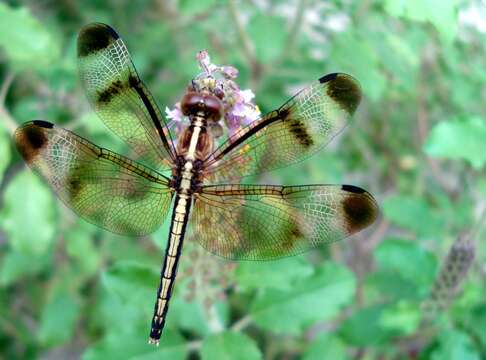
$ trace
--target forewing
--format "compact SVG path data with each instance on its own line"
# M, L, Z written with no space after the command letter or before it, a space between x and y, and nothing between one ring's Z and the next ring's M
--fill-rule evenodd
M373 197L363 189L348 185L317 185L295 186L247 185L217 185L203 187L201 193L195 194L195 230L196 237L202 246L212 253L230 259L261 260L278 258L302 253L322 244L338 241L365 228L374 222L378 213L378 207Z
M34 121L25 124L15 132L16 146L28 165L45 178L63 202L86 220L114 233L130 235L144 235L155 231L165 218L171 202L172 192L165 177L156 172L122 156L97 146L67 130L55 127L50 123L43 121Z
M132 62L126 46L116 32L107 25L99 23L86 25L81 31L78 38L78 52L79 72L87 94L88 99L99 116L110 129L128 143L138 155L140 159L156 169L168 167L175 158L175 153L169 130L152 96L140 79Z
M231 181L247 175L255 174L282 167L298 162L313 154L322 148L345 127L359 104L361 97L361 91L358 82L351 76L341 73L334 73L325 76L307 88L298 93L280 108L268 114L237 132L211 154L206 161L206 172L209 182L218 182Z

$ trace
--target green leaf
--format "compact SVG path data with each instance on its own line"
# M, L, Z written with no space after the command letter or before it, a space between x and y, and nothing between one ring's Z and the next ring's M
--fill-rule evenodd
M390 330L382 328L379 322L384 306L380 305L375 305L370 307L364 308L357 311L344 321L339 329L339 333L348 344L356 346L376 346L388 340L393 334Z
M9 58L14 69L20 70L29 69L38 69L50 65L58 59L60 54L59 39L54 39L46 29L44 24L33 17L28 8L21 7L14 9L3 3L0 3L0 47L3 47Z
M471 311L467 313L467 328L479 341L484 348L486 348L486 305L482 300L484 299L480 299L476 302L480 304L480 305L475 306ZM480 296L483 296L482 292L480 292Z
M471 339L466 333L458 330L445 330L439 336L439 347L432 352L430 359L433 360L454 360L458 359L465 360L480 360L481 356L475 348Z
M156 294L155 292L159 282L159 274L154 268L146 265L131 261L120 261L102 274L102 282L107 291L119 298L122 302L132 304L139 306L149 307L153 306Z
M56 289L48 301L42 312L38 334L40 341L45 345L51 346L61 344L71 339L75 326L80 314L80 307L71 294L65 289Z
M433 157L440 157L452 159L464 159L470 163L474 168L479 169L485 165L486 161L486 119L478 117L470 117L463 119L456 118L436 124L429 134L424 145L424 151L429 155Z
M401 301L388 307L384 310L380 319L380 326L386 329L395 331L402 336L412 335L417 329L420 324L421 318L421 311L417 302L412 303L412 302Z
M216 0L201 0L197 1L185 0L180 0L178 3L179 8L182 14L187 15L192 15L206 11L210 10L212 7L216 5Z
M151 235L151 239L155 246L156 245L161 251L161 253L164 253L168 242L168 235L170 230L171 220L172 220L170 216L167 216L166 218L160 227Z
M397 33L386 31L388 25L386 18L378 17L372 23L378 22L379 27L368 33L366 37L373 47L379 59L381 71L388 73L388 81L394 85L389 88L386 97L391 98L398 96L404 98L408 92L414 94L416 90L419 73L420 58L416 55L423 46L423 44L427 38L427 34L418 28L407 29L405 33Z
M422 22L428 21L434 25L446 42L452 42L457 32L457 1L453 0L446 1L436 0L385 0L385 8L387 12L394 16L401 17L412 20Z
M369 43L366 38L362 38L360 34L355 34L355 32L348 31L339 35L333 42L333 46L330 52L332 56L330 60L330 67L335 71L340 71L348 73L357 78L361 85L364 93L373 101L377 101L383 96L387 83L386 79L382 71L380 71L379 59L374 48Z
M347 354L346 350L347 346L344 342L336 337L327 334L323 334L316 338L305 352L302 360L337 360L335 359L344 360L352 358Z
M147 339L149 328L151 318L153 314L153 307L155 299L155 295L151 298L147 298L146 302L139 304L125 302L116 294L110 292L102 288L97 299L95 306L93 309L95 314L91 319L91 324L105 331L106 336L121 337L130 337L124 333L130 332L133 336L137 335L141 341ZM152 304L148 301L152 299ZM134 334L137 329L138 333Z
M188 302L181 297L173 296L170 302L169 316L167 318L167 325L194 332L201 335L207 334L210 332L206 318L204 313L205 309L201 303L197 301Z
M247 31L254 44L257 60L263 63L267 63L282 55L287 37L286 25L284 19L278 17L261 14L257 14L249 22Z
M140 329L140 331L125 331L121 328L120 331L115 332L87 350L83 356L83 360L127 359L132 360L186 360L187 348L183 338L179 334L169 330L165 330L161 338L160 347L147 344L147 329Z
M145 343L148 334L150 322L153 314L153 309L156 298L156 293L159 282L159 272L157 268L130 260L118 261L101 275L102 292L103 296L96 310L99 315L96 321L99 322L99 326L106 329L107 333L114 336L118 333L120 328L127 328L132 330L135 328L141 327L138 334L138 340L143 339Z
M38 177L29 171L22 171L15 176L9 184L5 191L4 202L4 207L1 212L0 224L3 229L8 235L8 239L13 249L21 253L40 255L45 254L49 249L55 238L55 202L51 193Z
M392 223L413 231L419 236L433 238L437 239L443 231L443 225L440 217L435 214L424 199L413 197L409 195L402 195L398 194L389 197L384 201L382 206L385 217L389 219Z
M20 121L26 121L38 118L39 112L38 105L39 107L39 101L38 97L34 96L30 96L26 95L26 96L18 98L16 102L10 107L11 112L14 119L18 119Z
M482 178L478 179L478 189L482 197L486 198L486 178Z
M1 153L0 160L0 184L2 181L4 173L8 166L10 162L11 158L10 141L10 137L2 126L0 126L0 155ZM1 122L3 120L1 119L0 119Z
M0 285L9 285L26 275L36 274L47 267L50 263L51 257L43 255L27 254L13 250L7 252L1 259L0 264Z
M400 275L395 272L379 268L367 275L365 281L365 291L367 298L371 301L397 301L403 299L416 299L420 295L417 291L417 285L413 282L407 279L405 279Z
M437 267L437 261L433 254L419 246L416 242L392 238L383 241L376 249L374 255L379 269L384 272L394 273L404 279L416 285L419 292L417 295L423 295L431 285L434 279Z
M218 334L209 336L204 340L200 351L202 360L255 360L262 359L262 354L253 340L244 334L226 331Z
M256 324L265 329L277 333L286 333L297 334L305 328L319 321L327 320L337 315L341 308L352 300L355 287L355 279L352 273L346 268L334 263L326 263L312 276L303 279L287 291L272 289L266 289L258 295L250 309L251 315Z
M87 276L94 274L98 270L100 262L100 255L94 245L94 241L93 237L97 230L97 228L91 224L81 220L75 226L68 229L64 235L66 244L66 252L79 266L79 270L82 275Z
M236 268L236 279L238 283L243 289L270 288L284 290L290 290L296 282L301 281L313 273L313 269L309 262L303 257L290 257L276 261L256 262L243 262Z

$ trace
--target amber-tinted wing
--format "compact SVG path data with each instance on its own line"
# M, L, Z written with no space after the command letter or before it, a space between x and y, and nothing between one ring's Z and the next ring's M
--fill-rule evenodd
M317 185L295 186L247 185L219 185L203 187L200 193L195 194L195 235L202 246L212 253L230 259L260 260L278 258L298 254L320 245L340 240L367 227L375 221L378 213L378 207L373 197L363 189L348 185Z
M361 92L358 82L351 76L340 73L333 73L323 77L307 88L301 91L281 107L237 132L211 154L206 161L207 178L212 182L221 182L234 180L247 175L259 173L289 165L302 160L324 147L328 142L344 128L356 109L361 99Z
M77 45L80 76L84 85L89 100L96 112L108 127L130 145L139 156L141 161L156 169L167 167L175 158L175 153L171 137L161 113L152 96L140 79L132 62L126 46L116 32L107 25L99 23L86 25L80 32Z
M15 139L18 150L29 166L45 178L63 202L86 220L115 233L131 235L144 235L156 230L164 219L170 206L173 191L168 187L168 179L156 172L124 157L97 146L67 130L54 127L51 123L36 120L25 124L16 131Z

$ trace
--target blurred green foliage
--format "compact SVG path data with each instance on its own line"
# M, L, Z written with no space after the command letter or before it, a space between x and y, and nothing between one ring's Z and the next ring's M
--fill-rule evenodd
M388 0L338 1L295 0L286 2L270 1L173 0L52 2L10 0L0 3L0 359L183 359L188 357L205 359L477 359L486 358L486 247L485 243L486 193L486 5L481 0L415 1ZM112 235L78 219L58 201L41 180L25 168L9 137L18 124L33 119L45 119L73 130L100 145L119 151L126 150L90 111L76 75L75 38L81 26L94 20L109 23L123 36L142 76L163 108L173 106L197 71L195 52L207 48L214 63L233 65L239 69L241 88L251 88L263 113L277 107L297 90L327 72L344 71L360 80L365 96L353 122L325 151L296 166L268 174L254 181L291 184L310 183L348 183L365 187L378 198L383 215L374 227L340 243L281 261L229 263L204 252L188 238L166 328L159 349L146 344L168 225L167 221L151 238L131 239ZM451 293L452 303L426 320L421 303L429 297L449 248L460 235L475 243L475 259L468 276L458 279L460 286Z

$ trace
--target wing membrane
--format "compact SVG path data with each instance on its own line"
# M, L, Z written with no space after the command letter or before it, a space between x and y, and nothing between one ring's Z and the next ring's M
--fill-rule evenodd
M358 82L350 76L342 73L334 73L323 77L313 84L296 95L281 107L237 132L211 154L206 161L207 178L213 182L233 181L244 176L259 173L293 164L306 158L322 148L345 127L360 102L361 92Z
M154 171L115 153L97 146L67 130L56 128L50 123L43 121L32 121L16 130L15 137L17 148L28 164L45 178L63 202L86 220L112 232L130 235L144 235L156 230L164 219L170 206L173 191L169 188L167 178Z
M130 145L136 153L140 156L140 160L147 162L151 167L157 169L168 166L175 157L174 149L170 133L152 96L140 79L132 62L126 46L116 32L106 24L94 23L83 28L78 37L78 52L79 72L89 100L96 112L108 127Z
M378 213L378 207L372 196L363 189L348 185L275 186L267 185L217 185L203 187L202 192L195 195L195 233L201 245L214 254L230 259L260 260L278 258L298 254L320 245L340 240L365 228L375 221Z

